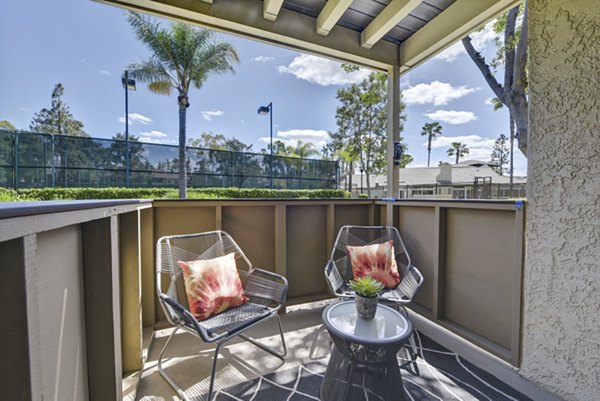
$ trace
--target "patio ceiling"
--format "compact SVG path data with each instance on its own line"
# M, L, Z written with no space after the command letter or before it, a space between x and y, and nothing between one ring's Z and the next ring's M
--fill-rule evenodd
M519 0L288 0L95 0L100 2L187 22L313 54L320 55L385 71L394 66L399 66L401 73L408 71L441 51L499 14L518 4Z

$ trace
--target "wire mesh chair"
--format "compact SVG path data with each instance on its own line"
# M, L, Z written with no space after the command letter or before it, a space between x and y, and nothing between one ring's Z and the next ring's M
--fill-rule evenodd
M343 299L353 298L355 294L349 286L348 282L354 278L350 258L348 257L347 246L361 246L384 243L393 240L395 257L401 280L400 284L394 289L385 289L380 296L380 300L391 304L408 317L405 306L412 302L423 284L424 279L420 271L414 266L397 229L391 226L348 226L341 227L336 240L330 258L325 268L326 282L334 295ZM409 337L408 361L401 366L412 364L415 372L419 371L415 360L419 356L414 333Z
M208 343L214 343L216 347L213 358L208 397L208 401L212 399L218 356L221 346L234 337L239 336L282 360L288 354L278 311L285 301L288 287L287 281L283 276L253 267L248 259L229 234L221 230L198 234L167 236L160 238L157 243L157 290L160 304L166 315L168 321L175 326L160 353L158 360L158 369L160 374L183 400L188 400L186 394L164 370L161 363L165 352L170 342L178 330L182 330ZM235 253L236 263L245 294L249 297L249 301L239 306L210 317L199 322L188 309L182 270L178 266L177 261L205 260L227 255L231 252ZM276 319L282 343L282 351L266 346L243 333L247 330L272 318ZM168 281L168 289L163 293L163 282L166 277Z

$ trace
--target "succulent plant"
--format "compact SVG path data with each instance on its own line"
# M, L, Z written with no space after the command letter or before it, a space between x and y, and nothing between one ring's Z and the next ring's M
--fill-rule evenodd
M382 283L376 280L369 276L364 276L366 277L359 278L349 281L349 285L352 290L357 294L363 297L370 298L377 297L384 287Z

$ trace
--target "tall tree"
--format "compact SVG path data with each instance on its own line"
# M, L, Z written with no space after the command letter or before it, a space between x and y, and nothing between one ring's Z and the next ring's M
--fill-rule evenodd
M0 123L0 129L15 130L16 130L16 127L8 121L6 120L1 120Z
M527 157L528 131L528 105L527 88L528 84L527 73L528 22L527 0L524 5L517 6L496 20L493 27L498 45L497 53L494 59L488 64L483 56L473 46L470 36L465 37L462 41L464 48L481 72L495 95L497 100L507 107L509 111L509 119L511 138L515 137L513 133L516 125L516 137L519 149ZM500 65L504 66L503 84L499 83L495 75L496 69ZM519 27L519 14L522 16Z
M187 141L187 146L194 147L219 150L224 150L225 148L226 137L221 134L214 134L211 132L204 132L197 138L189 138Z
M510 154L509 149L507 144L508 138L503 134L501 134L498 139L496 139L491 155L491 162L498 164L497 170L498 174L503 175L508 169L503 167L508 163Z
M469 154L469 150L467 146L459 142L454 142L451 144L451 148L447 150L447 155L451 157L455 155L456 159L455 163L458 164L460 158L464 157L465 155Z
M338 132L332 137L331 150L335 152L342 149L348 152L351 157L357 156L357 166L365 172L368 193L370 197L370 179L371 175L382 173L387 165L387 78L385 74L377 73L372 73L364 80L357 84L353 84L346 88L342 88L337 91L337 98L341 104L336 111L336 122L338 126ZM403 124L406 119L404 112L405 104L400 102L400 132L403 128ZM401 168L408 163L410 155L406 154L401 163Z
M189 105L189 91L191 86L200 89L210 75L234 72L233 65L239 61L238 53L231 44L223 42L216 42L212 31L193 27L182 23L175 23L168 29L161 27L160 24L137 13L130 13L128 19L138 39L144 43L153 54L148 60L131 64L128 67L130 77L148 83L148 87L152 92L163 95L170 95L174 89L178 95L177 100L179 111L179 198L186 198L187 194L186 131L186 112Z
M70 111L70 108L62 98L64 94L64 87L61 82L55 85L51 98L51 109L45 108L34 114L29 127L31 131L43 133L60 134L85 137L90 137L83 129L84 125L82 122L74 118Z
M427 136L428 142L427 150L428 152L427 167L431 166L430 165L430 161L431 147L432 139L438 136L442 136L442 125L438 122L434 122L430 123L427 123L422 127L421 136Z

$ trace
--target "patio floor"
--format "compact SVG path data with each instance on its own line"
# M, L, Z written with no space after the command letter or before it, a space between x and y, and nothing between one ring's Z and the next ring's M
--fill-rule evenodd
M309 400L319 400L319 387L329 358L330 346L329 336L321 322L322 306L315 308L297 309L282 316L288 352L284 362L242 340L234 340L221 351L215 384L216 400L292 401ZM407 400L507 400L518 401L531 399L418 332L418 345L422 351L423 358L418 359L419 374L406 370L402 370L404 386L407 391ZM211 362L214 348L185 333L178 333L166 353L163 366L185 391L187 396L194 401L205 400L208 388ZM162 401L179 399L175 393L158 372L156 363L158 355L171 330L156 331L144 369L136 399L143 401ZM275 321L252 329L251 335L270 345L279 346L279 338L276 334ZM372 393L365 393L365 400L376 400L381 399Z

